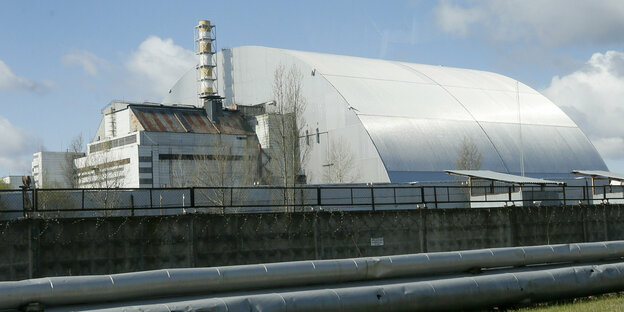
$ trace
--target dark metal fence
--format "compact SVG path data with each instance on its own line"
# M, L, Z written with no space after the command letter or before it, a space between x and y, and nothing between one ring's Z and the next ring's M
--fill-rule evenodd
M420 186L413 185L397 186L358 186L349 185L345 186L251 187L212 187L117 189L62 189L0 190L0 218L7 219L26 217L82 217L152 215L195 213L283 212L324 210L385 210L431 208L454 208L547 205L551 206L564 205L624 203L624 186L605 185L601 186L514 186L494 185L480 186L442 185Z

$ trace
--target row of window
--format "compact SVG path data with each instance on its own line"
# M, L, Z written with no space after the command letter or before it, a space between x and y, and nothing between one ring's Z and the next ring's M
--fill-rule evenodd
M90 153L101 151L109 150L109 149L117 147L135 143L137 142L137 138L136 133L128 136L116 139L90 145L89 150Z
M239 160L243 159L243 156L237 155L208 155L186 154L159 154L159 160L216 160L214 159L221 160Z

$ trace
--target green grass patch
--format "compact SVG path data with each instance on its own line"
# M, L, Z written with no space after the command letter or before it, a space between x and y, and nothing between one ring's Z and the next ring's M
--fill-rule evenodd
M563 301L545 303L530 307L514 310L512 311L541 312L573 312L612 311L624 311L624 292L614 293L597 296L592 296Z

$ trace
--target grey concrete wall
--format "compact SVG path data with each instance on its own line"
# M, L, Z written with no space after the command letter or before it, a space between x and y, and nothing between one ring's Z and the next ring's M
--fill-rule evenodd
M546 207L524 207L485 209L423 209L419 210L286 213L264 214L207 214L168 216L17 220L0 222L0 280L18 280L34 277L68 275L105 274L165 268L188 267L200 267L315 259L324 259L474 249L492 247L517 246L624 239L624 206L609 205L604 206ZM371 246L371 238L375 238L378 244L383 237L383 246Z

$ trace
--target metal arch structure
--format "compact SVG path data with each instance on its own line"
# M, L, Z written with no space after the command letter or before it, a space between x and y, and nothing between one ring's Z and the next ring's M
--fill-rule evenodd
M310 133L320 132L320 140L311 148L305 170L310 183L323 183L322 176L330 169L328 157L335 142L347 142L360 173L356 182L399 182L449 180L444 170L453 169L463 140L467 137L475 144L482 156L482 169L505 173L543 178L569 177L573 169L608 170L603 160L587 137L563 111L537 91L513 79L491 72L372 59L252 46L244 46L222 51L218 54L220 93L226 96L225 104L251 105L273 101L272 87L274 71L279 64L297 67L303 75L302 85L307 104L304 116ZM192 97L187 90L196 90L193 74L186 74L164 99L164 103L183 103Z

